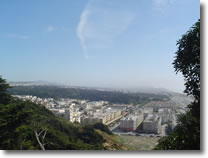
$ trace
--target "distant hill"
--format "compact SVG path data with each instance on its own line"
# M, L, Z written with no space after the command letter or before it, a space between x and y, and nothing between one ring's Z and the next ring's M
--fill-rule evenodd
M136 92L138 93L132 92L124 92L120 91L102 90L86 88L76 88L59 86L49 85L30 85L28 86L14 86L13 88L9 89L9 93L13 95L30 95L37 96L43 98L63 98L82 99L92 101L97 101L104 100L110 102L108 103L129 104L136 104L145 103L151 101L169 100L170 99L168 95L163 93L164 94L154 93L148 93Z
M43 98L49 98L51 97L56 99L61 98L82 99L92 101L98 101L103 100L107 101L112 104L116 103L121 104L143 104L148 103L152 101L166 101L170 105L177 109L182 109L183 112L187 105L192 101L192 97L188 97L184 94L180 93L176 93L165 89L157 88L144 87L139 89L137 88L132 89L114 88L87 87L71 86L58 84L45 81L37 81L35 82L9 82L13 88L9 89L9 93L13 95L30 95L37 96Z
M54 83L46 81L10 81L9 84L11 86L44 86L42 85L47 86L61 86L61 84Z
M63 88L72 88L77 89L90 90L107 91L119 92L128 93L142 93L159 94L166 94L172 91L166 90L168 89L158 88L143 87L139 88L112 88L96 87L78 86L72 86L64 84L54 83L55 82L41 81L10 81L9 83L12 87L17 86L55 86Z

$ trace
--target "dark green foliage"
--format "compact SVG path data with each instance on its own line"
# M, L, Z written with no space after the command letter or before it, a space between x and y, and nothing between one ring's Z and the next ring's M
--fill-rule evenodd
M178 51L176 53L176 57L173 63L176 72L182 72L186 82L185 85L186 87L185 92L189 95L193 95L198 101L200 98L200 19L186 34L182 36L182 37L177 43L178 47Z
M7 89L10 88L9 84L6 83L6 80L2 79L0 75L0 104L4 104L8 103L10 99L10 95L8 94Z
M43 106L32 103L28 101L23 101L13 98L9 96L10 100L7 100L7 104L2 104L2 100L0 100L0 147L1 150L40 150L40 147L36 139L35 134L35 130L39 133L43 130L47 131L44 141L46 150L99 150L104 149L103 145L104 139L91 127L84 126L71 124L66 122L66 120L59 118L54 115L48 110ZM1 90L1 92L6 91L6 89ZM44 137L40 137L41 140Z
M158 144L155 149L158 150L200 150L200 19L186 34L182 36L182 38L176 44L179 45L178 50L176 53L176 57L173 63L175 68L176 72L182 72L186 82L185 83L186 88L184 92L194 97L194 102L188 105L188 111L184 114L179 117L177 125L172 133L167 136L160 139Z
M78 130L78 134L77 132L79 138L85 142L85 143L97 146L97 147L102 149L101 143L104 143L104 139L99 134L95 132L94 128L91 126L84 126L79 132Z
M111 135L112 133L108 128L107 126L102 123L99 122L95 124L92 126L96 129L98 129L104 132L106 132L106 133Z
M47 133L45 139L45 144L46 142L45 149L48 150L65 150L63 149L72 150L84 150L93 149L91 150L103 149L102 143L104 142L103 138L92 128L80 127L75 126L69 123L66 123L64 119L58 118L49 111L42 106L34 104L30 102L25 102L18 100L16 100L6 105L0 104L0 149L8 150L13 149L11 150L17 149L15 150L26 149L40 149L40 148L35 137L34 132L36 130L39 132L44 129L47 129Z
M103 100L108 101L111 103L130 104L130 103L135 104L137 104L147 102L153 100L158 100L169 99L168 96L164 95L154 94L134 93L126 93L118 92L106 91L102 91L90 89L67 88L63 88L55 86L19 86L9 89L10 94L15 95L30 95L37 96L43 98L51 98L49 97L56 98L66 98L79 99L83 99L91 101L98 101Z

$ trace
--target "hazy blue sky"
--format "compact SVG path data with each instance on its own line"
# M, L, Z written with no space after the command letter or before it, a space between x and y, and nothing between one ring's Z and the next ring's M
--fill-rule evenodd
M93 0L35 0L31 1L25 0L0 1L0 75L10 81L31 81L42 80L80 86L116 87L125 88L152 87L169 89L175 91L182 92L184 88L183 76L175 74L172 63L174 58L174 53L177 49L176 42L200 17L200 0Z

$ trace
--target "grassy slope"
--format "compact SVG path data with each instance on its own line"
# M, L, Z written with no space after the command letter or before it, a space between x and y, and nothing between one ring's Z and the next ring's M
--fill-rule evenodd
M115 135L110 135L106 133L99 130L96 130L105 140L104 144L103 144L105 148L105 149L110 150L134 150L135 148L129 146L122 143L121 144L120 137L121 136Z
M124 145L126 145L132 148L134 148L134 150L151 150L156 146L157 142L159 139L160 138L151 137L135 136L119 136L120 142Z
M127 136L121 135L122 136L114 135L109 135L104 132L99 131L101 130L96 130L105 140L104 147L108 150L152 150L156 145L159 138L151 137L135 136L131 136L125 135Z

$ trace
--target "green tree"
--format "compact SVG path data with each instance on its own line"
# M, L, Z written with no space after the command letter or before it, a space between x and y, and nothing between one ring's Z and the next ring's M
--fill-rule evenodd
M184 92L188 94L189 95L193 95L196 100L200 100L200 20L196 22L194 26L184 35L182 37L177 43L178 47L178 51L176 53L176 57L173 63L176 72L182 72L183 75L185 79L185 86L186 88Z
M155 149L160 150L200 150L200 18L187 33L177 42L178 48L175 59L173 63L176 73L182 72L185 80L185 86L186 88L184 92L188 95L193 96L194 100L188 107L188 111L184 114L179 117L177 126L175 127L174 131L167 136L160 139L158 144Z
M0 77L0 104L4 104L8 103L10 99L10 95L8 94L7 89L10 88L9 84L7 84L6 80L1 78L1 75Z

